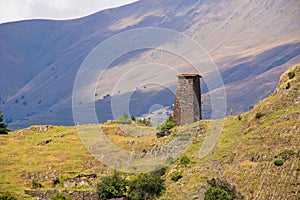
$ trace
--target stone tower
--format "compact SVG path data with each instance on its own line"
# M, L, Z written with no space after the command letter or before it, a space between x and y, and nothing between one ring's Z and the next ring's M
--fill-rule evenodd
M176 90L176 93L174 105L174 111L173 116L174 120L177 125L182 125L192 123L198 121L202 119L201 112L201 97L200 80L201 76L198 74L181 74L177 75L178 79Z

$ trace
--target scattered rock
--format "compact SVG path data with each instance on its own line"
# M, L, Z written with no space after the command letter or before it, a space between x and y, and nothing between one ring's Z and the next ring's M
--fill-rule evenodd
M58 178L56 178L52 180L52 188L55 188L59 186L60 182Z
M70 188L75 187L80 180L80 178L79 180L76 176L76 178L68 178L64 179L64 184L63 182L64 188Z
M87 180L83 180L79 182L79 185L82 186L90 187L91 186L89 182Z
M171 131L169 130L162 130L156 133L157 138L159 138L167 136L171 134Z
M38 145L43 146L48 144L53 141L51 140L53 139L47 139L49 140L44 140L39 142Z

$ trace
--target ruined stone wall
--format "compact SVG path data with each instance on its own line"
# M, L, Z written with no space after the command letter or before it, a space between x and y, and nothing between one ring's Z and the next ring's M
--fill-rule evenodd
M176 91L176 95L174 103L174 115L173 113L175 123L178 125L182 125L192 123L200 120L201 118L201 100L200 77L202 76L195 74L191 74L187 75L183 74L182 75L178 75L178 79Z

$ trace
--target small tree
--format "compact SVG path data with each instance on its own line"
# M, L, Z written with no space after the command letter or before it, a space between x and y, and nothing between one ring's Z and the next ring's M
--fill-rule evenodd
M7 128L7 124L1 122L3 121L3 115L1 110L0 112L0 134L7 134L10 130Z
M136 121L136 119L134 115L132 115L131 118L132 121Z
M139 125L151 126L151 121L147 120L144 118L140 119L137 120L139 121L137 121Z
M162 177L149 173L147 174L141 174L137 175L134 179L129 182L129 197L134 200L138 200L143 199L147 200L149 199L153 199L163 194L166 189L165 183L163 182L165 181L160 178Z
M125 196L126 188L126 182L119 174L115 172L113 175L104 177L102 178L101 179L100 183L97 184L97 192L100 199L104 199L115 198L123 197Z
M157 129L162 130L169 130L176 126L175 121L174 123L173 117L171 114L168 119L165 123L158 126Z
M244 200L245 199L243 195L236 191L236 187L231 185L227 181L213 178L211 180L207 180L207 183L211 186L205 193L205 200L209 200L226 199ZM227 195L224 194L226 193Z

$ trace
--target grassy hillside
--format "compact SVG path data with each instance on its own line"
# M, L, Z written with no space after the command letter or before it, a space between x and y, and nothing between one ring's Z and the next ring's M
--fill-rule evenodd
M94 129L100 126L108 138L116 145L127 150L132 150L132 143L136 141L135 151L142 152L145 148L148 152L156 145L164 146L175 135L179 133L195 133L196 137L184 154L191 161L184 164L178 159L172 162L164 175L167 185L166 193L160 199L203 199L205 191L210 187L207 181L213 178L218 178L237 188L235 190L248 199L299 199L300 195L299 185L300 179L300 106L300 65L296 65L282 75L276 91L270 96L255 106L253 110L238 116L230 116L226 118L222 132L218 139L216 147L207 157L200 159L199 152L202 142L207 136L206 131L210 121L205 121L182 127L175 128L171 136L160 138L155 137L156 131L154 127L146 127L135 124L119 127L115 124L91 125L86 125L81 128ZM22 199L31 198L23 194L23 190L31 188L33 179L43 185L42 189L51 189L52 179L56 178L61 179L72 177L82 174L94 173L100 176L110 174L112 170L103 165L87 152L78 135L75 127L33 126L27 129L12 132L7 135L0 135L0 191L9 191L17 195ZM180 173L183 177L176 182L171 179L175 173ZM76 186L70 189L94 190L93 187ZM143 132L144 137L136 134ZM64 189L61 184L58 189ZM201 128L195 130L195 126Z
M218 177L236 187L238 191L248 199L299 199L300 195L299 185L300 165L300 97L299 93L300 83L300 65L296 65L281 76L280 82L275 92L270 96L261 102L251 111L239 116L230 116L225 119L225 124L216 146L216 150L209 156L203 160L198 160L188 168L183 168L178 165L171 166L173 170L175 169L183 171L183 178L177 182L168 185L168 189L165 195L166 199L177 199L197 197L202 200L204 192L208 186L206 181ZM282 160L284 165L278 166L274 164L275 160ZM188 152L186 155L191 156Z

